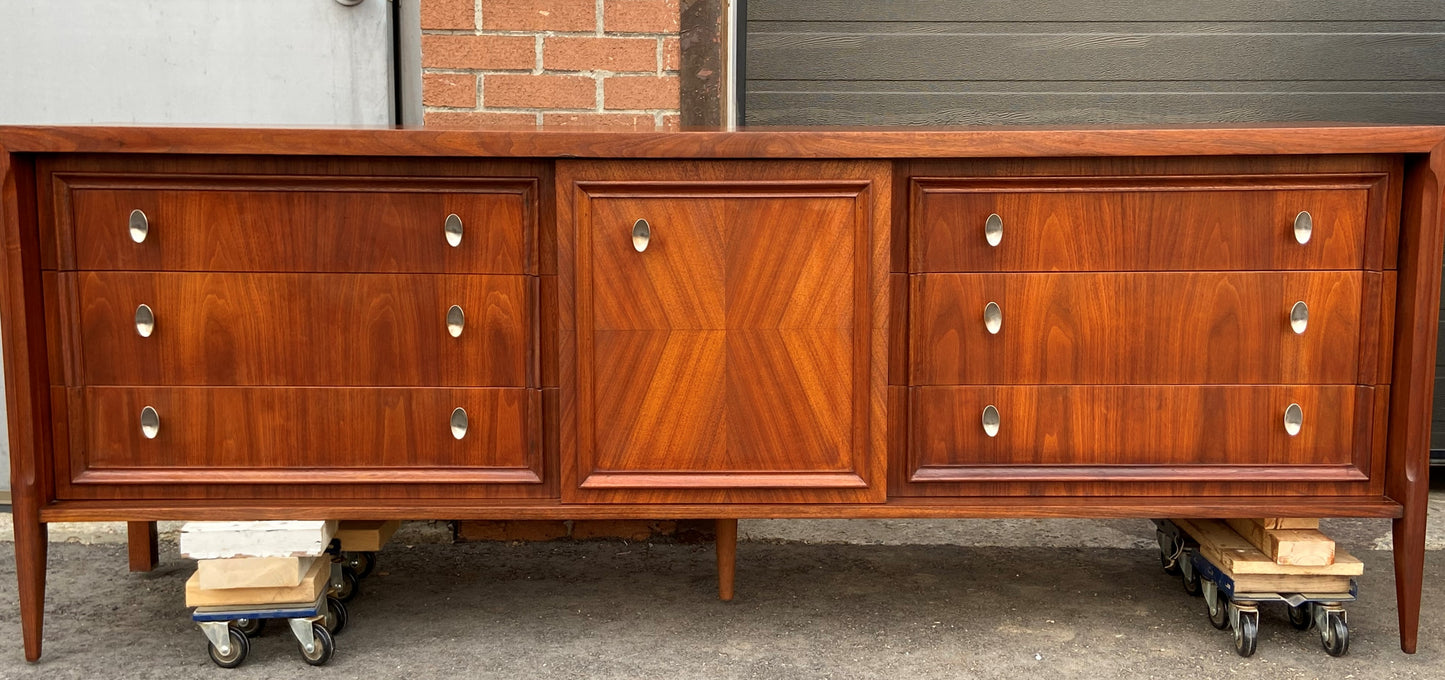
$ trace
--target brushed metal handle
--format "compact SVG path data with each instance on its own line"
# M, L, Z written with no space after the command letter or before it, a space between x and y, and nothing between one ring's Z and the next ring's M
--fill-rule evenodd
M989 215L986 219L984 227L985 235L987 243L992 247L997 247L1001 242L1003 231L1003 222L1001 217L997 213Z
M445 219L444 226L444 233L446 241L450 247L458 247L462 240L464 228L462 220L457 214L453 213L448 215Z
M160 423L158 412L152 406L144 406L140 415L140 423L142 435L147 439L154 439L158 434Z
M1301 407L1296 403L1291 403L1286 409L1284 413L1284 425L1286 433L1291 437L1295 436L1301 431L1303 422L1303 415Z
M130 237L137 244L144 242L148 234L149 226L148 218L144 211L139 209L135 209L130 212L128 225Z
M448 332L451 337L456 338L460 336L464 330L465 320L464 312L460 306L456 305L452 305L449 309L446 315L446 327Z
M468 429L468 415L463 407L455 408L450 417L450 428L452 436L457 440L461 440L466 436Z
M1289 323L1292 330L1295 334L1304 334L1308 323L1308 307L1304 301L1297 301L1291 308L1289 314Z
M1312 215L1307 211L1301 211L1297 215L1294 221L1293 230L1295 240L1301 245L1309 243L1312 233Z
M1001 309L997 303L990 301L985 307L983 316L986 330L991 334L998 334L1001 329L1002 318L1001 313Z
M147 338L151 336L154 330L155 324L155 317L152 309L147 304L140 304L137 308L134 317L136 331L140 337Z
M631 234L634 249L638 252L644 252L650 243L651 231L650 225L646 219L639 219L634 223Z
M995 406L990 404L986 406L983 411L981 420L984 431L987 436L991 438L997 436L1000 426L1000 416L998 411Z

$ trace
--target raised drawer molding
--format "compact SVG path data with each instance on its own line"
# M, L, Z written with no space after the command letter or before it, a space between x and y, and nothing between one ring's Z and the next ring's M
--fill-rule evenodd
M1418 639L1442 254L1445 130L1432 126L1280 126L1140 129L767 130L667 133L560 131L364 130L0 127L0 302L21 622L27 659L40 657L48 521L121 520L144 539L153 520L718 519L719 596L731 596L737 518L1129 517L1134 518L1391 517L1401 648L1413 653Z

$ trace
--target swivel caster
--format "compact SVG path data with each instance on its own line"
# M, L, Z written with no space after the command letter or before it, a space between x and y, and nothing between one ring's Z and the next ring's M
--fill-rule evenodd
M345 554L345 566L351 569L358 579L364 579L370 575L373 571L376 563L376 553L368 551L364 552L350 553Z
M1228 601L1221 597L1216 597L1212 604L1206 597L1206 609L1207 617L1212 626L1219 630L1228 630L1231 626L1230 613L1229 611L1230 605Z
M333 563L331 580L328 586L328 594L343 603L349 602L361 593L357 574L339 561Z
M335 597L327 596L327 611L322 620L323 625L333 637L339 634L345 628L348 621L348 613L344 604Z
M306 663L315 666L325 665L330 659L334 652L334 642L331 635L322 623L300 620L301 625L297 625L297 620L293 620L293 631L296 635L300 653Z
M1253 655L1257 647L1259 614L1257 608L1241 608L1231 603L1230 608L1238 614L1230 619L1237 619L1234 625L1234 644L1236 652L1242 657L1249 657Z
M1297 630L1308 630L1312 624L1312 605L1307 602L1298 606L1292 605L1288 605L1288 616L1291 626Z
M237 629L227 626L225 630L225 644L218 645L215 641L208 641L208 654L213 663L219 667L229 669L238 667L244 662L249 652L249 638Z
M1324 614L1325 624L1320 627L1321 644L1327 654L1333 657L1342 657L1348 652L1349 644L1349 633L1347 620L1344 610L1325 609Z

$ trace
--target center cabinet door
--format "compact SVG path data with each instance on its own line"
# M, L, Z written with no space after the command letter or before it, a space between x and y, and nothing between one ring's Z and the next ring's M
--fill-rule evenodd
M888 224L889 170L885 163L669 162L562 162L558 170L563 482L565 500L595 502L857 502L884 500Z

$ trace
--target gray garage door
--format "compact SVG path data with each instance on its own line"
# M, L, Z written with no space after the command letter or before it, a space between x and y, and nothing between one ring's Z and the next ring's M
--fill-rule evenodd
M1445 0L973 0L747 0L742 118L749 125L900 125L1344 121L1445 124ZM1438 378L1432 448L1445 450L1445 379Z

